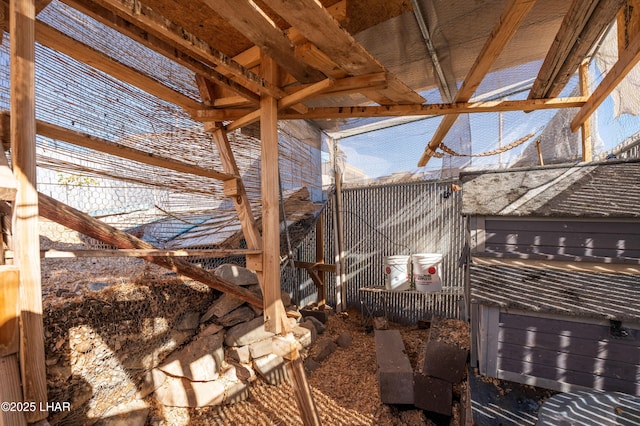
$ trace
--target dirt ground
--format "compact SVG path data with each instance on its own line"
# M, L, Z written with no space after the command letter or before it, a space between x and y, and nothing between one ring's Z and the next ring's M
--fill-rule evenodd
M411 406L396 406L383 404L379 398L377 384L374 333L365 331L358 310L352 309L345 315L334 315L330 317L324 337L336 338L341 332L348 331L353 338L351 346L345 349L339 348L322 363L321 367L307 375L320 418L323 425L405 425L409 426L428 425L458 425L461 407L459 401L461 386L455 391L454 416L450 418L435 416ZM272 386L258 380L253 383L247 400L233 405L203 409L185 409L154 406L150 424L159 425L302 425L292 388L287 384ZM414 369L430 332L436 333L438 339L468 347L468 327L463 321L441 319L435 321L430 329L421 329L416 326L399 326L391 323L388 328L400 330L410 361Z
M358 309L350 309L347 313L330 316L324 336L334 340L342 332L348 331L353 339L349 348L339 348L324 361L320 367L307 375L322 425L458 425L460 417L460 397L465 385L454 387L454 415L450 418L437 417L412 406L395 406L383 404L379 398L377 385L374 334L369 327L364 327ZM171 408L159 406L148 396L145 401L152 407L146 424L156 426L209 425L302 425L292 388L287 383L277 386L269 385L259 379L251 384L248 399L232 405L202 409ZM45 296L45 306L56 305L61 300L83 297L92 283L103 283L108 286L128 281L138 273L165 275L166 271L136 259L102 259L79 258L75 259L48 259L43 262L43 288ZM468 350L468 323L461 321L435 318L428 328L390 324L388 328L400 330L410 362L415 369L430 332L433 338L455 344Z

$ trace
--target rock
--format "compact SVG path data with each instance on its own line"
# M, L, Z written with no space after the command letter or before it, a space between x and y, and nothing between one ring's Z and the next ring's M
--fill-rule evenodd
M251 321L239 324L227 330L227 334L225 340L225 344L228 346L244 346L263 339L269 338L275 334L265 330L264 325L264 319L261 317L257 317Z
M352 338L349 332L342 332L338 337L336 340L337 345L341 347L342 348L348 348L351 344L352 342Z
M307 320L305 320L298 325L311 331L311 342L312 344L316 342L317 338L317 331L314 324L311 322Z
M284 368L284 359L281 357L274 354L270 354L254 360L254 365L257 372L264 378L266 382L272 385L278 385L282 383L286 380L286 376Z
M251 357L250 355L249 346L243 346L241 347L233 347L227 348L226 352L228 357L235 361L246 364L250 362Z
M175 329L182 331L195 330L199 324L200 315L199 312L191 311L186 312L178 322Z
M242 306L234 310L220 318L215 322L225 327L230 327L240 323L245 322L252 320L255 316L254 311L250 307L246 306Z
M308 316L307 318L306 316L306 321L309 321L314 324L315 327L318 334L323 334L326 329L326 327L321 321L316 318L312 316Z
M145 426L150 409L146 402L139 400L134 400L132 401L115 406L105 412L97 425L104 426Z
M374 329L379 330L388 330L388 322L386 318L382 317L374 317L373 319L373 323Z
M174 352L166 358L158 368L169 375L177 377L183 377L193 381L198 381L202 382L217 379L219 371L224 362L223 337L222 332L218 334L203 336L191 342L184 347Z
M249 345L249 349L251 357L255 359L262 357L269 354L273 352L272 340L270 338L256 342Z
M336 350L337 346L333 341L326 338L318 341L315 350L315 356L313 357L316 361L321 362L323 361Z
M157 401L161 404L166 406L179 407L200 408L210 406L221 405L225 398L225 383L221 380L216 380L200 382L196 381L191 381L183 377L174 377L167 375L159 369L154 369L154 381L163 383L155 391L154 395Z
M308 328L297 325L292 328L292 332L294 336L304 348L311 346L314 342L312 340L312 331Z
M223 326L218 324L213 323L211 324L203 327L201 331L199 332L198 336L202 337L206 335L215 334L222 330L224 328Z
M252 366L247 363L237 363L233 361L229 363L235 367L236 375L240 381L245 382L253 382L256 378L256 373L252 367Z
M233 264L224 264L216 268L214 272L215 275L220 278L231 283L242 286L250 285L259 283L256 273L246 268Z
M200 320L201 324L202 323L206 322L215 317L220 318L227 314L236 309L245 303L244 301L235 297L231 296L224 292L220 297L213 301L209 308L205 313Z
M312 358L308 358L304 360L304 367L307 372L311 372L316 370L320 368L321 364Z

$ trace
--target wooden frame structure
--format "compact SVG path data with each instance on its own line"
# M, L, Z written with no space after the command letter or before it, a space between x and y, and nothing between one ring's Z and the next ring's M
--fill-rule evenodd
M623 6L638 6L638 0L574 0L568 9L527 101L470 102L474 93L537 2L533 0L509 0L450 104L428 104L418 92L425 87L411 87L393 74L343 27L350 9L348 0L337 1L297 0L201 0L179 7L169 0L130 1L124 0L61 0L62 2L194 72L201 97L198 101L36 19L36 13L46 8L50 1L14 0L1 3L11 36L11 113L2 115L2 145L10 146L14 180L5 178L9 169L2 150L0 154L1 197L12 203L14 230L13 262L20 268L21 333L20 361L24 401L46 402L38 232L38 213L123 248L117 255L139 256L192 276L254 304L264 306L266 329L285 335L289 330L280 298L278 192L278 119L343 119L361 117L444 115L444 119L419 161L419 166L425 166L461 113L580 107L570 127L575 131L582 126L584 141L589 139L587 120L602 101L640 59L640 36L636 16L622 21L625 43L616 66L590 94L584 77L582 97L561 99L556 97ZM185 253L160 250L128 235L123 235L35 191L35 138L37 134L131 160L223 181L226 195L233 199L247 245L247 264L258 272L264 298L260 300L196 270L177 258ZM213 136L222 160L223 171L199 168L35 119L34 66L34 46L36 41L188 111ZM260 121L263 231L259 232L226 133ZM298 358L294 350L289 352L298 403L306 425L320 422ZM440 86L444 92L454 79L438 62L438 52L430 48L430 57L439 72ZM225 40L215 38L197 19L221 28L239 48L233 51ZM302 265L320 273L311 275L318 286L323 288L322 266ZM33 422L46 418L47 412L28 413L25 420ZM394 16L381 14L364 25L371 26ZM313 103L331 98L334 105L318 106ZM351 96L361 97L354 107ZM585 161L590 158L584 143ZM200 16L191 16L199 6Z

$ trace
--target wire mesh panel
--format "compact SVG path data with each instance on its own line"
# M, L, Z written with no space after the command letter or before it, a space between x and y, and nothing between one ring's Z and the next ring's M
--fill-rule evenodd
M407 255L428 252L443 253L441 278L445 289L441 294L422 298L418 292L399 292L388 297L387 301L389 310L399 322L413 321L429 312L450 317L459 317L459 302L464 284L463 270L458 265L464 242L464 221L460 214L461 202L460 192L452 191L452 181L420 182L344 189L341 215L344 219L344 248L346 255L346 281L342 290L346 292L347 307L359 307L363 297L360 289L384 286L384 257L402 254ZM336 263L335 235L333 231L335 220L335 199L330 196L322 218L326 227L324 244L326 263ZM300 305L315 301L317 289L304 271L303 278L297 283L288 283L285 287ZM297 260L315 261L315 239L311 234L295 253ZM336 276L332 273L327 275L327 303L336 306Z

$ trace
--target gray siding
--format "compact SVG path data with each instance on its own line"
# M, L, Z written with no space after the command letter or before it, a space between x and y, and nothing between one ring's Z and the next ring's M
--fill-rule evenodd
M557 381L557 389L561 389L564 385L589 388L608 391L618 391L640 396L640 331L637 324L622 324L628 331L628 336L623 338L612 336L609 325L605 323L568 321L564 319L534 316L517 313L500 312L496 342L489 340L488 344L497 346L497 358L495 376L512 380L520 376L523 382L532 382L531 378L537 378L541 382L547 384Z
M599 220L577 220L573 219L555 220L528 218L517 219L490 217L484 219L484 250L487 254L492 253L525 255L553 259L570 259L586 261L592 260L615 259L621 261L631 261L640 258L640 223L636 220L623 221Z

